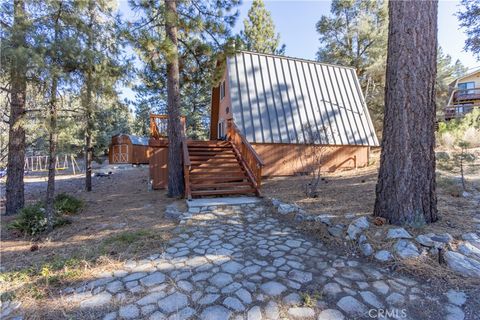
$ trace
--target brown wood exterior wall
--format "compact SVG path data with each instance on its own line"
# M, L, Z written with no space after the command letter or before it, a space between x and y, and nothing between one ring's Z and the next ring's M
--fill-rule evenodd
M218 136L218 125L219 121L223 120L225 125L225 133L226 131L226 120L233 118L231 107L231 100L229 84L227 79L228 79L227 69L226 69L222 78L220 84L225 80L225 96L221 101L220 96L220 86L214 87L212 90L211 116L210 133L210 140L217 140ZM226 111L228 107L228 112Z
M294 144L252 144L253 147L265 163L262 173L263 176L285 176L298 174L310 171L315 162L313 153L318 152L322 154L322 170L331 172L337 170L352 169L358 167L362 167L368 165L369 147L365 146L318 146Z
M168 170L167 166L168 162L168 139L150 139L149 144L151 153L149 159L149 171L151 183L153 189L163 189L167 188L168 182Z
M119 135L117 136L113 136L111 142L109 146L109 164L119 164L123 163L134 164L149 164L149 158L152 152L151 148L146 145L133 145L128 136L124 135ZM114 153L118 152L120 150L127 153L126 159L124 158L120 159L118 156L114 160Z

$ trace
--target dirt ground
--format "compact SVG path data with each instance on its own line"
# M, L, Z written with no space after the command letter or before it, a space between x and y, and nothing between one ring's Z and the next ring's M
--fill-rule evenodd
M69 193L85 201L85 206L79 214L69 216L70 224L56 229L47 236L33 237L24 237L6 227L15 217L1 216L1 242L0 255L2 272L23 271L32 268L40 269L42 265L52 268L59 267L65 269L65 265L76 264L69 268L83 270L70 280L79 281L81 277L87 277L110 269L130 258L141 258L153 252L161 253L164 242L170 238L170 230L176 225L171 221L163 217L165 206L175 200L166 197L166 191L148 191L148 167L135 167L130 166L117 170L109 177L93 177L93 192L84 192L84 179L82 175L62 175L58 177L55 191ZM36 176L27 176L25 180L26 202L33 202L44 197L46 183L44 177ZM15 281L8 283L0 281L0 289L11 289ZM20 276L10 276L14 280ZM180 200L180 206L185 205Z
M340 219L349 214L363 215L372 213L375 200L375 188L378 174L379 162L379 151L372 155L372 165L354 170L323 174L318 191L318 198L309 198L305 196L305 186L310 182L310 177L306 176L286 177L280 177L264 180L262 188L265 195L277 198L285 202L294 203L313 214L330 214ZM476 230L470 218L479 211L478 206L478 200L473 197L480 193L480 148L472 151L477 153L477 161L466 174L467 190L471 196L462 198L462 191L458 182L458 176L455 172L437 169L437 188L438 206L440 221L430 226L437 232L448 232L455 236Z
M314 198L305 197L305 187L311 179L307 176L285 177L280 177L264 180L262 188L265 196L276 198L284 202L296 204L312 215L325 214L331 215L334 224L340 223L347 226L355 216L372 215L375 199L375 189L379 165L379 154L375 153L373 159L373 165L355 170L324 174L318 190L318 197ZM477 159L466 171L466 185L468 193L466 197L462 196L462 190L457 170L447 170L437 169L437 194L439 217L438 221L420 228L406 228L414 236L431 232L436 233L448 233L458 239L463 234L469 232L478 232L478 226L473 221L480 212L480 149L474 149ZM413 264L407 261L395 261L389 266L434 281L441 279L445 285L478 285L478 282L465 283L463 278L458 276L436 261L428 260ZM348 254L357 255L358 249L355 245L344 240L330 236L325 225L319 222L307 222L298 224L298 228L302 229L334 247L344 251ZM371 228L366 235L369 241L376 250L384 249L391 250L394 243L376 235L385 234L390 225L385 225L380 227Z

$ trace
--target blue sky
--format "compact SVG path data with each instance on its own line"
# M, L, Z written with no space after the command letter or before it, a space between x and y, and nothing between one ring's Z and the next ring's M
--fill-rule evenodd
M318 35L315 29L315 25L322 15L328 15L330 12L330 1L314 0L304 1L282 0L264 0L266 8L270 11L277 30L280 34L282 43L286 44L286 55L310 59L315 59L315 55L319 45ZM475 59L472 54L464 51L463 48L466 37L463 31L459 27L458 21L455 13L458 11L459 1L448 0L439 1L438 28L438 41L444 52L452 56L453 60L459 59L463 64L472 69L480 67L480 62ZM244 1L239 8L240 15L234 28L234 32L239 32L243 27L243 21L253 1ZM126 0L119 0L119 9L128 16L130 14ZM122 96L133 98L133 93L126 87Z

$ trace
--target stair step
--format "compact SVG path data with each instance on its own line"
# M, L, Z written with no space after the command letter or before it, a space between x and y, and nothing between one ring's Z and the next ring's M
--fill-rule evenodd
M199 172L191 174L190 175L190 179L191 183L194 183L198 181L198 183L202 183L205 181L227 182L230 181L242 181L247 179L247 175L246 177L245 174L241 173L234 173L227 175L229 176L222 175L218 175L218 173L214 172L210 172L206 174L198 173Z
M209 159L196 159L194 160L190 159L192 165L199 165L203 164L218 165L216 166L223 165L228 165L239 164L238 160L235 158L223 158L225 159L219 158L211 158Z
M205 147L224 148L230 148L232 147L230 143L226 142L224 143L218 143L220 144L214 143L187 143L187 145L189 148L193 147L200 148Z
M241 169L241 166L237 163L238 164L224 165L220 166L215 164L213 165L209 165L204 163L202 164L192 165L191 168L191 170L203 170L203 169L207 170L211 170L213 169L226 171L230 170Z
M227 188L233 188L233 187L237 188L242 189L241 187L246 187L250 188L252 187L250 183L249 182L241 181L243 182L239 182L211 183L205 183L191 184L191 189L193 190L205 189L209 189L216 188L214 189Z
M191 150L209 150L220 151L228 149L233 149L232 146L188 146L188 149Z
M251 189L233 189L213 190L192 190L191 192L192 196L209 196L220 195L224 195L243 194L254 193L257 191L253 188L249 188Z

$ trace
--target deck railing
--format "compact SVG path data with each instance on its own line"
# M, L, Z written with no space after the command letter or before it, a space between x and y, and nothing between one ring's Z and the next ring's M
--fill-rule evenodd
M246 139L235 124L231 118L227 122L227 136L228 140L232 142L234 150L240 154L250 177L256 188L259 189L261 185L262 169L265 165L263 161L258 154L251 145Z
M151 137L156 138L164 138L168 137L168 115L164 114L150 114L150 133ZM180 119L183 127L184 132L186 129L186 118L182 115Z
M480 88L476 87L477 88L461 89L457 89L453 91L453 102L454 104L458 103L473 102L478 102L479 99L480 101Z

